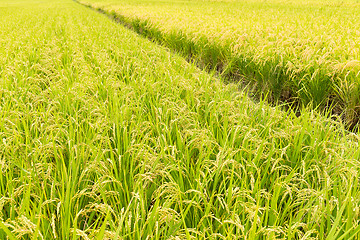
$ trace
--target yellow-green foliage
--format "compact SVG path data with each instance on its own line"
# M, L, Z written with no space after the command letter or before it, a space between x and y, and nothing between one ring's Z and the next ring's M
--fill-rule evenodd
M215 78L175 55L111 21L106 17L69 0L28 1L0 0L0 239L262 239L358 239L360 198L359 189L359 136L345 131L343 126L306 109L298 119L293 113L269 107L263 102L254 104L233 84L225 85Z
M309 0L307 1L295 0L207 1L194 0L188 1L173 0L169 1L147 0L81 0L80 2L118 14L135 27L140 24L143 29L148 29L142 33L163 42L170 47L190 55L205 65L220 70L224 75L235 76L237 80L244 78L254 86L259 93L270 92L273 100L295 100L305 105L311 103L314 107L326 108L330 105L335 106L334 112L341 114L344 120L354 123L360 118L360 41L360 3L354 0L342 1L338 0L326 1ZM162 33L154 36L153 31Z

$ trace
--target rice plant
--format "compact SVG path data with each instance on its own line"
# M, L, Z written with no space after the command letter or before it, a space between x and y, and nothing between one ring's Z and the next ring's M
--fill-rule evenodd
M342 124L307 108L299 118L295 113L268 106L263 100L254 104L236 83L224 85L217 77L200 70L193 64L112 21L106 17L69 0L29 1L0 0L0 167L0 239L358 239L360 229L359 220L360 195L359 190L359 135L347 132Z

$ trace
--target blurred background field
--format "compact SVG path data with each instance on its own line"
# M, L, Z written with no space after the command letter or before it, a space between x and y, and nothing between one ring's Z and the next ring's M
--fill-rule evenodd
M251 86L257 95L267 95L271 102L294 102L303 106L311 105L321 110L332 108L333 113L340 115L350 127L356 124L360 116L360 42L360 3L354 0L342 1L298 1L294 0L284 1L277 0L225 1L165 1L149 0L145 1L131 0L81 0L80 2L121 16L123 21L127 22L143 34L162 42L167 46L185 54L205 67L218 70L222 75Z

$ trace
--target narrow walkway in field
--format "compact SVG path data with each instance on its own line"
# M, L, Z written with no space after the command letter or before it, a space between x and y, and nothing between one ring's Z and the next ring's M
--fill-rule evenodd
M295 111L297 115L300 115L300 105L289 96L281 98L280 101L276 101L271 97L269 98L267 93L257 91L253 86L255 84L250 78L232 70L227 72L223 63L217 60L209 61L212 57L207 58L203 56L199 56L191 45L195 44L180 32L173 34L166 34L152 26L147 21L139 19L130 20L121 15L116 12L110 12L100 7L96 8L89 4L83 3L77 0L72 0L77 3L102 14L114 21L124 26L151 41L159 45L163 46L176 53L181 55L187 62L194 64L200 69L221 78L224 83L240 83L242 89L244 90L249 89L250 97L257 102L261 99L265 100L274 106L281 104L283 105L285 110L291 110ZM225 50L220 48L214 44L207 43L208 48L213 50L214 58L218 58L219 55L225 55ZM171 37L173 41L166 41Z

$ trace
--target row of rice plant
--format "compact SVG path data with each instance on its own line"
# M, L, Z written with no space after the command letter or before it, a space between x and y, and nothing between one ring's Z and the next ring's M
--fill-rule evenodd
M106 17L69 0L28 1L14 0L0 0L0 239L255 239L357 239L360 229L359 136L345 131L342 125L306 109L299 118L293 113L270 107L263 102L254 103L242 92L238 92L239 84L224 85L221 81L175 55L113 22Z
M360 36L360 3L354 0L338 1L340 0L324 1L311 0L307 1L293 0L283 1L275 0L227 1L193 0L189 1L127 0L80 0L80 2L113 14L139 32L160 42L211 69L217 69L222 75L251 85L257 95L268 95L271 102L287 101L305 106L310 105L321 110L332 108L333 112L339 115L350 127L354 127L360 117L360 86L359 82L360 64L360 44L358 40Z

